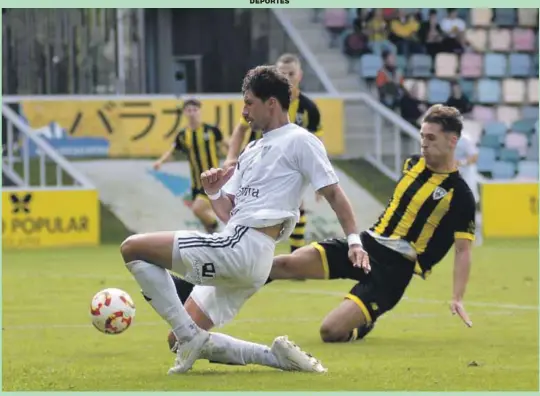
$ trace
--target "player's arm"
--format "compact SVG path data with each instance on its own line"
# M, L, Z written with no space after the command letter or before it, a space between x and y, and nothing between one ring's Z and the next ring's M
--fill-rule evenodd
M317 137L321 138L324 133L323 131L320 112L316 104L313 101L312 104L308 109L308 124L306 129L311 132Z
M294 144L293 148L301 173L306 176L315 190L319 193L324 196L336 214L343 229L346 235L358 234L355 217L350 202L339 185L339 180L327 155L326 150L322 142L313 136L307 135L308 139L297 139Z
M213 169L206 171L201 174L201 183L210 200L212 208L220 220L227 223L231 216L231 212L235 205L235 194L240 186L241 180L240 172L236 172L237 167L230 167L224 170L222 169Z
M175 150L183 150L183 148L180 140L177 138L174 144L153 164L153 168L156 170L160 169L160 168L163 164L164 163L169 160L169 159L173 154Z
M352 207L348 198L339 184L336 181L336 184L331 184L316 190L318 194L322 195L327 201L335 213L346 235L357 234L358 230L356 225L356 221Z
M238 159L241 150L242 144L245 138L246 133L250 128L249 124L243 119L235 128L232 133L228 143L228 150L225 165L234 165Z
M456 224L454 235L455 243L455 250L453 282L453 294L451 307L452 313L460 316L467 326L473 326L465 310L463 304L463 300L468 282L472 260L472 243L475 237L475 203L471 192L467 189L466 191L457 197L461 198L454 203L459 206L456 212L455 218Z

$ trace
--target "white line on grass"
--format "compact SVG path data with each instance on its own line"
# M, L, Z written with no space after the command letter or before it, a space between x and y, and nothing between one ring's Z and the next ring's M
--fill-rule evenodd
M305 323L322 322L322 317L289 317L287 318L254 318L238 319L231 322L228 326L239 324L274 323L278 322L287 323L303 322ZM90 323L84 324L79 323L75 324L30 324L24 325L4 326L3 330L12 331L10 330L24 331L40 329L63 329L68 328L72 329L83 328L93 328ZM396 313L383 316L378 320L389 320L422 319L428 319L444 317L449 317L450 313L444 314L440 313L416 313L404 314ZM501 316L516 316L518 313L511 311L494 311L492 312L482 312L474 313L474 316L490 317ZM165 325L164 321L150 322L137 322L135 321L133 325L149 327Z

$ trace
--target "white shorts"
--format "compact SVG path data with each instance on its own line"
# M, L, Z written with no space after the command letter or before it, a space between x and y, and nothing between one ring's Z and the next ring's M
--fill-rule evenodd
M185 280L194 284L195 286L190 296L204 313L211 319L215 326L220 327L234 318L248 298L264 285L270 273L274 255L276 243L272 238L252 228L238 225L227 225L224 230L218 233L208 234L197 231L179 231L175 233L172 262L172 270L183 276Z

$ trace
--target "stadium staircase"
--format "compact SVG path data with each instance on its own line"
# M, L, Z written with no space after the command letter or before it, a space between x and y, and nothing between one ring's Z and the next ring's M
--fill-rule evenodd
M340 47L329 48L329 37L322 24L312 21L312 9L280 9L281 16L290 22L296 32L307 46L326 73L338 94L371 93L357 73L349 70L349 62L341 51ZM375 127L376 119L374 109L362 102L347 99L344 104L345 118L344 116L346 149L343 158L359 158L372 153L375 144L373 131ZM392 129L392 124L387 122L381 122L383 139L382 143L383 155L391 153L384 153L386 147L393 150ZM327 125L330 121L323 120Z

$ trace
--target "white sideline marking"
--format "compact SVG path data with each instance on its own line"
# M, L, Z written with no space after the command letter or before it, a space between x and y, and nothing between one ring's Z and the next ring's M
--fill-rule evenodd
M466 300L464 302L465 306L489 307L509 309L526 310L539 310L539 306L530 305L510 304L491 302L478 302ZM283 289L267 289L270 291L282 293L301 294L314 294L344 297L347 292L340 292L320 290L310 289ZM416 298L411 298L404 296L402 300L415 303L428 304L447 304L451 301Z
M228 326L238 324L261 323L273 323L280 322L287 323L302 322L306 323L321 322L324 317L294 317L292 318L254 318L233 320ZM38 329L73 329L82 328L80 329L92 328L91 323L79 324L30 324L24 325L4 326L2 330L32 331ZM421 319L427 319L443 317L451 317L450 313L443 314L441 313L423 313L401 314L397 313L383 316L378 320L386 320ZM484 312L474 313L474 317L481 316L485 317L504 316L516 316L518 313L511 311L496 311L492 312ZM149 327L166 325L164 321L154 322L138 322L134 321L133 326L140 326Z

